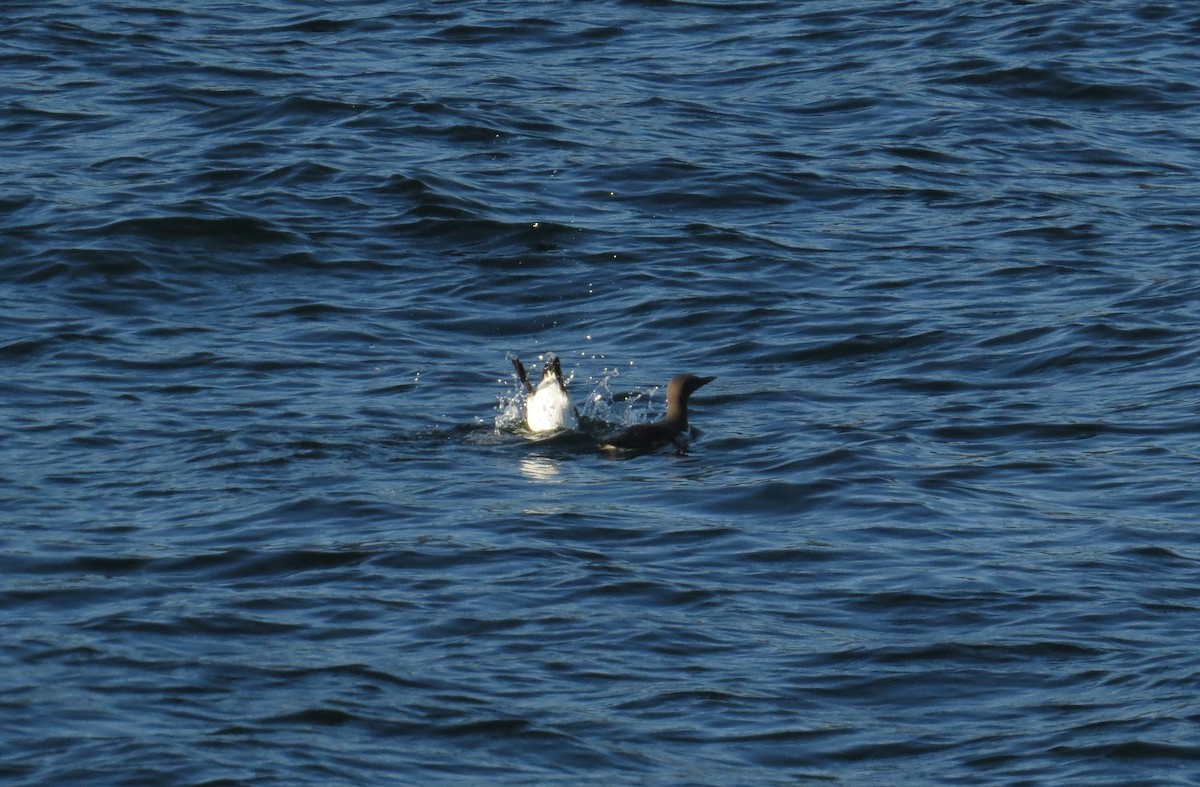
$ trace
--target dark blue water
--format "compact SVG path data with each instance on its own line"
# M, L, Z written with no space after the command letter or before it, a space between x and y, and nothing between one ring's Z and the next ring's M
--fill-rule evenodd
M1200 42L1200 7L1188 2L528 2L8 2L0 12L0 769L6 784L374 784L1197 783L1200 779ZM661 414L664 382L680 371L719 376L694 398L691 450L610 459L585 435L533 441L519 427L521 401L506 352L533 366L558 352L584 414L615 427Z

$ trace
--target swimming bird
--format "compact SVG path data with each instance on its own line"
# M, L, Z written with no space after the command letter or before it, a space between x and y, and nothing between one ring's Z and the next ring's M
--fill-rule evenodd
M667 386L667 414L663 419L651 423L634 425L601 441L601 448L608 450L637 451L649 451L670 444L682 447L687 444L688 426L687 406L690 395L700 387L714 380L716 376L700 377L688 373L673 377Z
M542 379L536 389L530 383L523 365L518 357L512 355L511 359L517 373L527 392L526 409L526 424L533 433L566 429L574 430L579 428L578 414L567 392L559 358L552 354L547 354Z

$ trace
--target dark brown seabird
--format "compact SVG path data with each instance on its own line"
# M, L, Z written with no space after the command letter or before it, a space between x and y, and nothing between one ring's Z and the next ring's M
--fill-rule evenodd
M669 382L667 390L667 414L662 420L646 424L637 424L603 440L601 444L601 449L631 451L650 451L672 443L679 445L686 442L688 430L687 403L691 394L702 386L714 380L716 376L702 377L686 374L676 376Z

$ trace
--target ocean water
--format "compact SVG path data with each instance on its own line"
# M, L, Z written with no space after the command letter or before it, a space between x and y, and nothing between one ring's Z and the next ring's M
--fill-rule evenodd
M1200 780L1200 180L1200 7L1188 2L859 1L297 2L6 2L0 12L0 770L5 784L886 784L947 783L1197 784ZM596 450L596 433L660 415L665 381L681 371L719 377L693 398L691 448L617 458ZM506 354L518 353L532 369L557 352L591 432L536 440L520 428L522 398Z

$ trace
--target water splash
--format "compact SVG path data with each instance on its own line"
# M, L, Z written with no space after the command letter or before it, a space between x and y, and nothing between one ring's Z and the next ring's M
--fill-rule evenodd
M666 415L665 387L661 385L623 390L617 386L623 372L618 366L604 366L597 377L584 377L578 369L564 370L564 379L581 417L581 431L601 435L636 424L655 420ZM525 409L528 396L515 370L506 377L496 381L505 388L498 396L493 427L496 433L526 434ZM540 365L554 357L553 353L546 352L537 356ZM510 362L519 356L509 351L505 358ZM589 385L585 393L580 389ZM577 378L581 384L575 385Z
M503 433L513 433L521 431L525 425L525 406L527 395L523 385L514 367L507 378L498 378L497 383L506 387L506 390L499 395L496 405L496 413L493 424L494 431L498 434ZM510 352L505 356L510 362L518 356Z

